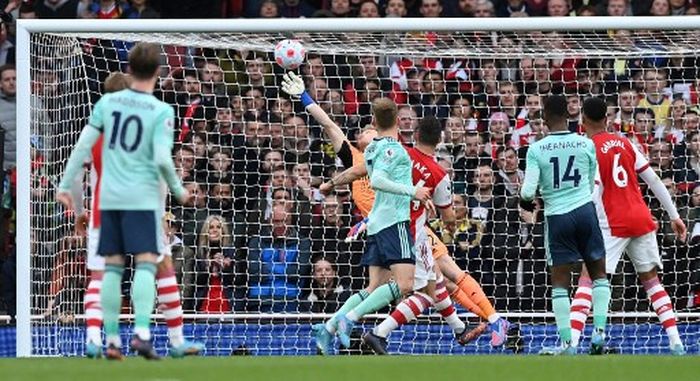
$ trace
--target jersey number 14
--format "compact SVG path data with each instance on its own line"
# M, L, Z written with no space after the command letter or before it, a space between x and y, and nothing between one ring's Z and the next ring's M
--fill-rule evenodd
M550 163L552 164L553 176L552 175L553 183L553 188L558 190L561 186L562 182L573 182L573 187L578 187L581 179L581 176L578 169L573 168L575 159L573 155L568 157L566 168L562 176L560 170L559 157L554 157L550 158Z

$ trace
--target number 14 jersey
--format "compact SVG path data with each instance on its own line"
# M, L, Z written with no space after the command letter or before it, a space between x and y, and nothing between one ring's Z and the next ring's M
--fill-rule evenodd
M642 198L637 175L649 167L648 161L627 138L605 132L593 135L592 139L595 145L599 174L596 179L596 189L594 200L596 204L600 227L604 229L610 229L612 237L638 237L654 231L656 227L648 207Z

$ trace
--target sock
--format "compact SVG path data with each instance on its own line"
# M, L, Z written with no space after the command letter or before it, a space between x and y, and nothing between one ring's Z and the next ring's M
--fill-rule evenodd
M671 345L682 344L676 323L675 313L669 296L659 281L658 277L642 282L648 297L651 302L660 322L667 333Z
M557 327L560 337L562 343L571 343L571 326L569 314L570 308L570 303L568 291L566 288L556 287L552 291L552 305Z
M346 301L341 307L325 324L327 331L332 334L335 334L337 327L337 317L343 315L350 311L366 299L370 295L367 291L363 289L349 297Z
M84 296L84 311L86 318L86 335L87 342L102 346L101 330L102 328L102 310L100 302L100 290L102 286L102 280L103 276L102 272L92 272L91 278Z
M495 310L493 306L488 299L480 286L469 274L463 273L456 285L483 311L484 317L486 319L491 323L495 323L501 317Z
M434 307L446 321L455 334L461 334L466 327L464 322L458 317L452 301L445 287L444 279L440 277L436 284Z
M385 338L395 329L414 320L433 303L432 298L424 293L418 292L414 292L411 296L403 300L389 316L372 330L375 335Z
M584 331L586 321L592 305L592 281L589 277L579 276L578 287L571 305L571 309L570 314L572 334L572 346L578 346L582 332Z
M377 288L365 299L345 315L347 318L356 322L365 315L376 311L388 305L395 300L401 297L401 294L398 285L393 281Z
M100 298L103 311L104 329L107 342L108 345L112 344L118 347L121 346L119 335L119 314L121 307L121 284L124 267L120 265L108 265L105 266L105 271L102 282L102 286L100 292Z
M150 340L151 337L150 328L151 315L154 307L155 293L155 281L156 265L153 263L137 263L134 276L131 293L135 316L134 321L134 333L142 340Z
M604 330L607 322L607 318L611 293L609 281L605 278L597 279L593 281L592 299L593 305L593 323L596 330Z
M166 322L170 344L173 347L178 347L184 344L183 323L183 314L179 290L176 277L173 269L158 272L156 276L157 280L157 300Z

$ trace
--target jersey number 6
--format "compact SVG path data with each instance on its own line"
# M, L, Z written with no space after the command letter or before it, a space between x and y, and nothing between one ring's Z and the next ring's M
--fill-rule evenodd
M121 124L122 113L117 111L112 113L114 120L112 132L109 143L109 148L114 149L118 139L122 149L127 152L132 152L137 149L141 141L143 129L143 125L139 116L135 115L129 115ZM128 144L126 140L127 136L127 132L132 122L136 127L136 136L134 140L131 144Z

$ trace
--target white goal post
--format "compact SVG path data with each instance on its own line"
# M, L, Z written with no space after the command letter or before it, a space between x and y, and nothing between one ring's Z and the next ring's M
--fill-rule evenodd
M392 18L378 19L308 19L242 20L238 19L198 20L17 20L17 164L18 168L17 185L17 278L16 353L18 357L32 356L32 320L39 318L31 312L31 191L30 177L31 165L30 147L31 129L31 34L40 33L86 37L95 34L117 40L121 34L174 34L186 36L190 33L225 34L232 33L340 33L345 32L368 33L376 32L391 33L416 31L449 32L514 31L544 31L579 32L617 30L700 31L700 16L685 16L681 17L581 17L529 18L407 19ZM676 50L662 51L653 49L624 52L619 56L638 54L670 55L675 54L698 55L700 40L696 35L694 41L675 45ZM652 312L621 312L612 315L622 317L656 317ZM615 55L604 46L589 50L593 56ZM695 320L700 317L698 313L681 313L678 317ZM233 313L224 317L234 319L247 317ZM183 40L174 40L167 43L188 44ZM455 46L454 55L460 54L462 47ZM530 314L514 312L512 316L527 316ZM500 52L494 50L491 55L496 58ZM254 313L254 317L269 317ZM534 314L546 318L549 314ZM394 50L392 54L400 54L400 50ZM512 53L503 51L504 55Z

